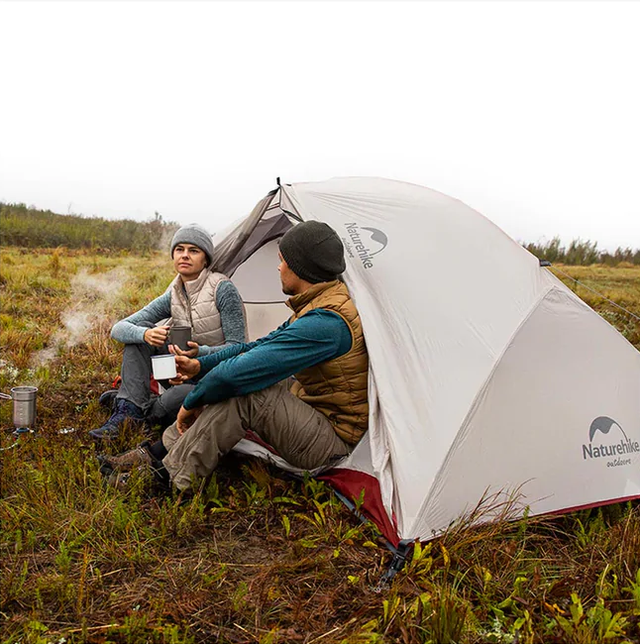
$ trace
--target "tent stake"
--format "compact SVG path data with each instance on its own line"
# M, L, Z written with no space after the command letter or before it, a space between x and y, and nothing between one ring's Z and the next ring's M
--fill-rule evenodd
M396 548L392 559L386 571L384 572L374 590L374 592L379 593L384 590L388 589L393 579L399 571L401 571L406 563L408 554L413 548L414 542L407 540L401 540Z
M374 592L379 593L388 588L396 574L401 571L406 563L407 557L412 550L414 545L414 541L405 539L399 541L398 545L394 547L390 541L383 537L381 537L385 542L387 547L393 554L392 559L387 569L380 578L377 584L373 589ZM362 524L370 523L370 520L357 509L354 503L338 491L333 488L333 492Z

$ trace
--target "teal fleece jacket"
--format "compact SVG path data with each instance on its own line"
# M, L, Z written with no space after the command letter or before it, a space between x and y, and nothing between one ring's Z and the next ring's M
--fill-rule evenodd
M184 408L188 410L243 395L266 388L307 368L322 362L337 358L350 350L352 342L351 333L347 324L338 313L324 309L314 309L291 323L287 321L268 335L253 342L234 345L216 353L198 359L201 365L201 371L195 379L198 383L183 402Z

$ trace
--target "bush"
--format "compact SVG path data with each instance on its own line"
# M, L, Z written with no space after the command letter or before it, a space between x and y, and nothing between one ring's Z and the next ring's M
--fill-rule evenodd
M7 204L0 202L0 246L19 246L33 248L53 248L58 247L118 250L129 250L145 252L158 248L158 243L174 232L178 225L173 222L165 222L157 212L154 219L146 222L138 222L128 219L112 220L96 217L87 217L76 215L63 215L28 207L24 204Z
M585 241L578 239L571 242L568 248L561 246L560 237L555 237L551 240L543 243L529 243L523 244L527 250L540 259L555 263L559 263L571 265L581 265L604 264L611 266L617 266L623 263L635 265L640 265L640 250L620 247L613 253L597 250L597 242Z

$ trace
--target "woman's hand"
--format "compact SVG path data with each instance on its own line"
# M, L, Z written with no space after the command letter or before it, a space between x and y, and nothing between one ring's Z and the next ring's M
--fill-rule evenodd
M169 345L169 351L177 356L185 356L189 358L195 358L198 354L199 350L199 346L196 342L188 341L187 345L193 348L187 350L183 350L177 345L173 344Z
M144 332L144 341L151 346L158 347L162 347L165 343L168 337L170 327L168 325L155 327L148 329Z
M169 380L170 384L175 385L181 384L194 377L199 373L201 366L199 361L195 359L189 358L183 355L176 355L175 359L176 363L177 374L176 378Z
M182 435L195 421L202 412L204 408L200 407L188 410L181 406L177 416L176 427L179 434Z

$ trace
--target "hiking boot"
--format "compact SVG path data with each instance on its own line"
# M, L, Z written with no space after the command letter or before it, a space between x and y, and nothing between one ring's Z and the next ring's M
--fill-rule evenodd
M102 393L99 398L99 404L104 407L108 409L113 411L118 391L118 389L111 389Z
M126 472L112 471L110 475L107 478L107 486L114 487L120 491L123 492L127 490L129 480L131 476L131 472Z
M170 485L157 475L155 470L140 466L136 470L140 470L145 477L144 481L137 479L142 486L139 490L144 489L146 493L153 495L160 495L167 494L170 490ZM131 486L132 478L136 471L127 472L113 471L106 478L107 485L115 488L121 492L126 492ZM187 499L183 498L180 501L180 505L187 503ZM189 501L193 497L189 497Z
M117 437L120 429L127 418L138 420L144 420L144 413L138 406L131 402L121 398L116 398L114 412L104 425L99 428L89 431L89 435L96 440L106 439L108 440Z
M138 481L140 476L144 476L143 486L148 492L155 493L167 493L170 489L170 480L167 471L162 467L159 469L145 462L133 466L131 471L109 470L106 466L104 472L101 467L101 471L106 478L106 482L108 486L114 487L124 493L129 487L133 476L138 472Z
M149 442L145 441L134 449L115 456L98 455L98 459L102 465L113 471L128 472L137 466L144 465L154 466L154 459L149 450Z

